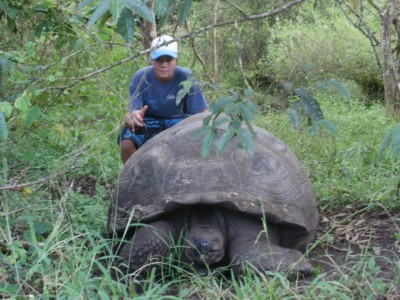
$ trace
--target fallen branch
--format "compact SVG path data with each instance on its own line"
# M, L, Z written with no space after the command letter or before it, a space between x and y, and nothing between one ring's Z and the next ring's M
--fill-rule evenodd
M12 184L1 186L0 187L0 191L9 190L17 190L30 186L41 184L59 176L64 175L68 172L74 170L76 167L73 166L66 171L59 172L40 179L35 181L18 184Z

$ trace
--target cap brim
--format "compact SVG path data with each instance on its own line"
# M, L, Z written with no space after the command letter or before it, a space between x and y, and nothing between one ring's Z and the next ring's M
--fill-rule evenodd
M151 59L155 60L161 57L162 56L169 56L176 59L177 57L178 59L178 54L175 52L170 50L160 49L155 49L151 54Z

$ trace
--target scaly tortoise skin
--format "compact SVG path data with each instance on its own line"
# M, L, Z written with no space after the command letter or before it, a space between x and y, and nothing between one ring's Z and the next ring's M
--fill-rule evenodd
M121 264L125 264L130 272L146 272L145 264L152 260L161 260L169 255L173 244L182 236L186 239L185 251L181 259L196 266L218 266L232 264L237 273L241 272L243 266L248 263L260 271L275 270L285 272L292 270L292 266L301 259L308 244L314 240L314 234L318 221L318 213L315 196L311 183L302 166L291 150L281 141L265 130L255 127L257 135L253 159L233 141L219 157L212 150L209 157L203 159L200 152L202 139L193 139L192 134L196 129L202 126L202 119L209 113L203 113L191 117L154 137L145 144L131 157L122 170L115 193L110 205L108 219L108 231L119 238L128 232L129 242L125 244L120 252ZM295 270L307 275L313 272L312 267L307 261L296 266ZM226 127L222 126L218 128L218 137L225 133ZM149 225L138 227L134 224L126 231L127 226L138 222Z

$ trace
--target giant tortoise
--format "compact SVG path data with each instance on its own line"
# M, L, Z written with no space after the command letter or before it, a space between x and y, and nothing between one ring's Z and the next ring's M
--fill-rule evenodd
M233 266L235 272L240 273L247 263L261 272L268 270L285 272L294 270L307 276L314 271L306 260L301 260L307 246L313 241L318 219L316 200L311 183L298 159L284 143L265 130L255 127L257 135L253 159L233 141L221 155L216 155L214 150L206 159L201 156L201 139L193 139L193 132L202 125L202 120L207 113L202 113L191 117L152 138L131 156L121 172L118 184L109 209L108 230L115 236L129 240L120 249L121 265L127 266L129 272L144 273L148 262L166 259L179 238L186 240L181 260L198 267ZM218 129L219 136L227 130L223 126Z

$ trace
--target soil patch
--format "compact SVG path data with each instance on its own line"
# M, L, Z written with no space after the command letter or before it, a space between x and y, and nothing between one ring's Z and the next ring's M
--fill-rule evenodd
M350 276L356 272L363 272L362 276L378 278L391 282L400 276L400 210L391 211L377 210L369 211L365 209L356 208L358 209L349 209L333 212L327 214L321 213L320 223L317 232L317 240L321 241L310 254L313 265L317 268L321 268L321 271L330 273L333 280L336 277Z

